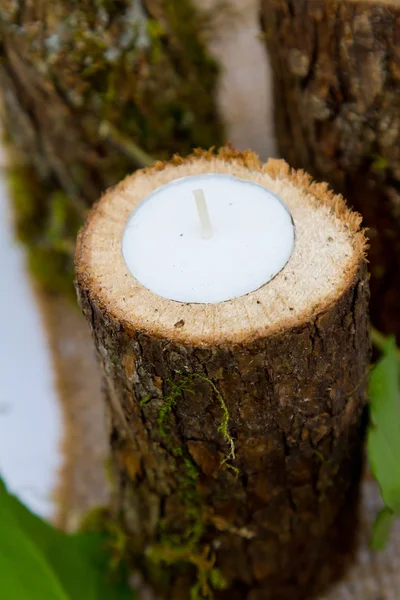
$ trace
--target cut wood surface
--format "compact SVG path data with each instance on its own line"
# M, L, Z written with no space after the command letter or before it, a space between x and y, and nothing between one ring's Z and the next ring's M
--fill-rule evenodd
M400 336L400 124L400 3L396 1L368 0L263 0L263 24L274 75L276 130L280 153L292 166L304 168L317 178L327 181L363 215L365 227L369 227L371 272L371 314L374 324L383 331Z
M255 155L222 148L217 155L200 152L186 160L178 159L137 173L108 192L94 208L79 238L76 260L77 287L81 306L93 331L112 417L111 444L115 467L114 514L129 535L133 563L172 600L188 599L188 587L208 597L257 599L305 598L341 571L356 530L356 510L362 453L363 415L369 358L367 306L368 292L364 237L358 215L349 211L342 199L333 195L324 184L313 184L307 174L292 172L282 160L261 164ZM157 187L181 176L213 171L231 174L263 184L282 197L291 210L296 228L296 247L288 264L271 282L251 294L216 305L184 304L168 301L143 288L128 272L121 255L121 237L127 217L140 200Z

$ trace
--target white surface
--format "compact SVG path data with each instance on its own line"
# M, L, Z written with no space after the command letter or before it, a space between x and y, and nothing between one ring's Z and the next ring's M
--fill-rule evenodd
M240 149L250 148L258 153L262 159L277 155L274 127L272 83L272 70L264 36L260 25L260 0L225 0L221 9L221 0L195 0L198 9L210 15L213 25L205 39L209 51L216 59L221 69L221 73L217 84L217 103L220 116L225 126L227 140Z
M145 199L128 218L122 242L122 252L129 270L140 283L155 293L166 298L183 302L217 303L254 291L266 283L284 267L292 253L294 241L294 229L289 210L275 195L264 187L252 182L221 174L207 174L179 179L158 189ZM197 189L202 189L205 195L213 233L210 239L204 239L193 193Z
M0 270L2 283L0 297L0 472L10 490L14 493L33 511L49 519L54 515L55 507L52 495L61 461L59 446L62 433L62 420L52 374L51 360L39 314L26 272L23 252L13 239L8 198L4 180L4 158L0 150Z

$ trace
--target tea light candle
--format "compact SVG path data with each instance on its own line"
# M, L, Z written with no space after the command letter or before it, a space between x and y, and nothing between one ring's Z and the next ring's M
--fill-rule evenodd
M220 173L210 173L180 178L159 188L143 200L128 218L122 241L122 253L129 271L142 285L158 295L171 300L189 303L218 303L252 292L267 283L285 266L293 251L295 235L294 226L289 209L277 196L265 187L251 181Z

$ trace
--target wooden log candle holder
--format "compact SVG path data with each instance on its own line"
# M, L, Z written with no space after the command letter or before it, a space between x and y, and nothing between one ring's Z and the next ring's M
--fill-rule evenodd
M341 197L330 192L326 184L314 184L306 173L291 171L285 162L274 160L262 165L255 154L224 148L215 153L196 152L187 159L178 158L135 173L107 192L93 209L80 234L76 253L76 283L80 305L91 327L104 375L105 391L111 416L110 440L114 465L114 491L113 514L129 537L130 558L164 598L175 600L194 598L221 598L254 600L307 598L343 568L344 554L354 538L357 497L362 459L363 420L370 349L367 309L369 295L365 257L366 243L359 215L350 211ZM220 303L178 302L161 297L143 286L128 270L121 251L122 238L128 217L140 202L160 186L180 178L208 173L226 174L264 186L278 196L291 211L296 233L295 249L285 267L266 284L248 294Z

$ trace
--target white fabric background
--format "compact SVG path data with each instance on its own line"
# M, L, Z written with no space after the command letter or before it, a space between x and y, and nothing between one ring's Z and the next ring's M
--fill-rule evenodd
M5 183L5 156L0 146L0 270L1 278L0 313L0 472L10 489L32 510L45 517L52 518L55 512L55 505L52 495L61 463L60 442L62 431L61 411L56 394L49 351L39 312L26 271L24 252L14 239L8 193Z

